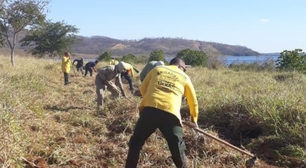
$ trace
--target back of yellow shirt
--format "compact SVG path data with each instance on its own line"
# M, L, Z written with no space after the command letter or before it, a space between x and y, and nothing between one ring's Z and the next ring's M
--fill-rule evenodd
M140 113L144 107L153 107L170 113L175 115L181 121L181 116L180 112L182 96L185 95L189 106L191 118L192 122L197 122L198 116L198 104L195 91L190 79L185 73L176 66L172 65L168 66L159 66L151 70L144 80L140 87L140 91L143 97L142 101L139 107Z
M132 78L136 75L135 74L134 69L132 65L128 63L124 63L125 65L125 69L128 71L130 71L130 74Z
M113 60L110 61L110 65L117 65L119 62L118 61L113 59Z

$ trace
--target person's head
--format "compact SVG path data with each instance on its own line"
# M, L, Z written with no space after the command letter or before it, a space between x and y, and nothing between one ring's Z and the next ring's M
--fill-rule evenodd
M122 61L121 61L115 66L117 67L117 71L120 73L126 70L125 63Z
M70 55L70 53L68 52L64 52L64 56L69 57Z
M95 63L96 64L100 61L96 60Z
M186 71L185 62L181 59L177 57L173 58L170 62L169 65L177 65L179 69L181 69L184 73Z
M82 62L84 59L85 58L81 58Z
M157 61L155 65L156 66L164 65L164 62L162 61Z

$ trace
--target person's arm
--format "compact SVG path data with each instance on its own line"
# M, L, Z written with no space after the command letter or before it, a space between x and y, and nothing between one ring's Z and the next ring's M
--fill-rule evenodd
M131 70L131 77L133 78L135 74L134 67L132 67Z
M121 80L121 76L119 73L116 78L116 83L118 83L120 90L122 94L122 96L126 97L125 90L124 92L123 85Z
M142 97L144 96L147 90L147 88L150 82L152 75L152 71L150 71L146 76L141 84L140 89L140 90Z
M65 59L64 57L64 61L66 64L70 62L71 63L70 57L66 57Z
M185 86L185 97L186 95L188 105L190 110L191 122L196 123L197 123L199 111L198 108L198 103L194 87L189 78L186 80L188 80Z
M95 69L96 64L95 64L90 68L94 71L97 72L96 67Z

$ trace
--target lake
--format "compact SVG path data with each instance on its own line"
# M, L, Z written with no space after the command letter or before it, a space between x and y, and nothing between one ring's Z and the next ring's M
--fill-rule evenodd
M276 61L278 57L279 56L267 56L261 55L263 56L224 56L220 57L220 61L222 62L227 66L229 66L230 64L234 64L249 63L247 64L254 63L258 63L260 64L271 60ZM168 62L174 57L166 57L166 59Z
M247 64L254 63L258 63L260 64L271 60L276 61L278 57L278 55L276 56L277 55L271 56L267 56L263 55L261 56L224 56L220 57L220 61L224 63L226 65L224 66L229 66L230 64L234 64L249 63ZM89 58L85 58L84 61L86 62L90 61L94 61L97 59ZM165 57L166 61L170 62L170 60L174 57Z
M224 56L224 61L225 61L227 66L231 64L235 64L248 63L259 63L259 64L263 63L267 61L273 60L275 62L277 60L278 56Z

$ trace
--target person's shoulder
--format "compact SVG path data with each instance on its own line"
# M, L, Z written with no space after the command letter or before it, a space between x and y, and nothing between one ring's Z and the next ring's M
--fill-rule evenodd
M149 62L147 63L149 64L154 64L158 61L151 61Z
M114 71L115 69L115 65L107 65L102 68L102 69L106 71Z

